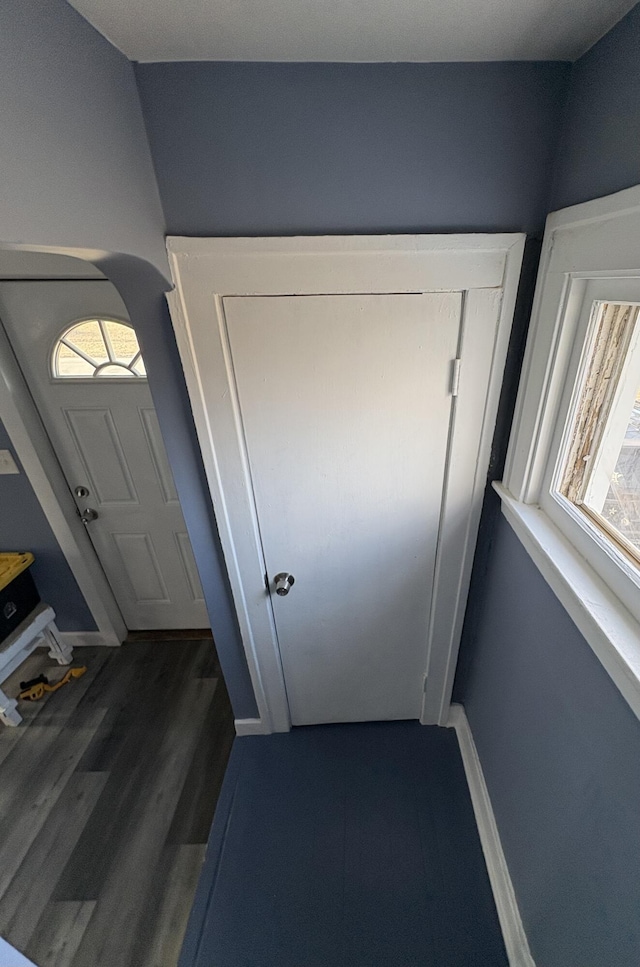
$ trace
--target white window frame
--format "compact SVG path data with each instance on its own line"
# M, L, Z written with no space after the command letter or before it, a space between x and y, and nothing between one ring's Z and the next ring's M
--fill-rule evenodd
M557 492L557 476L567 448L566 427L571 418L588 334L593 301L640 302L640 185L612 195L556 212L548 216L531 322L503 482L494 486L502 498L502 510L526 549L634 711L640 718L640 575L637 568L591 519Z

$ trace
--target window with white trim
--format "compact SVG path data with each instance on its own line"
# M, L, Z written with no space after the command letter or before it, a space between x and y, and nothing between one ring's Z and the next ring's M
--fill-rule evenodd
M96 318L77 321L64 332L55 345L52 358L52 373L55 378L66 379L109 378L146 378L146 372L136 334L132 326L120 320Z
M524 364L503 482L494 486L501 496L503 511L527 551L640 719L640 190L640 186L554 213L548 217Z
M626 542L626 535L605 515L615 510L611 484L616 484L616 465L620 456L628 467L628 449L621 453L627 428L633 416L638 374L638 309L640 302L640 276L617 277L608 275L586 278L577 274L566 277L561 302L556 308L555 341L542 415L546 431L541 433L532 456L532 466L541 468L536 488L530 487L526 502L535 502L640 623L640 563Z

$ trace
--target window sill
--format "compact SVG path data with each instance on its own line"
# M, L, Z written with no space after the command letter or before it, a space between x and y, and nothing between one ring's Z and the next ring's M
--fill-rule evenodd
M515 499L501 482L492 484L501 499L502 512L533 561L606 670L637 717L640 718L640 625L610 589L538 506L525 504Z

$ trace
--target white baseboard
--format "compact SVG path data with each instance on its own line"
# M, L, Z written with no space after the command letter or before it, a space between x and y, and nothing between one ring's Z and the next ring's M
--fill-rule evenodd
M63 642L73 648L90 647L118 647L122 644L116 637L100 632L59 632L60 637Z
M236 735L240 736L253 735L260 735L269 734L270 729L266 728L261 718L247 718L243 719L235 719L234 723L235 727Z
M504 940L510 967L535 967L522 922L500 839L488 791L466 713L462 705L451 704L447 725L456 730L482 847Z

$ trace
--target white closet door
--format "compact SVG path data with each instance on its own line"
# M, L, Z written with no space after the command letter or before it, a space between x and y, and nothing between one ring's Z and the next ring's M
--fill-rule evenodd
M415 718L420 716L430 609L451 412L451 365L456 353L461 314L460 293L427 294L225 298L224 305L233 365L279 645L293 724ZM286 597L275 594L274 579L279 572L291 573L296 580Z

